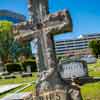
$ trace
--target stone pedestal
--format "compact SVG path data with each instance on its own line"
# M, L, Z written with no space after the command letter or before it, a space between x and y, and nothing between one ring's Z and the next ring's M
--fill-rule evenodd
M50 68L46 71L42 72L38 83L37 82L36 91L36 97L33 98L38 98L35 100L82 100L81 92L80 91L80 87L75 80L75 79L79 77L83 77L88 76L86 68L85 63L84 61L67 61L65 64L65 62L60 65L59 63L60 66L54 68ZM71 72L76 71L77 69L77 73L73 73ZM84 73L80 73L81 70ZM69 68L65 70L64 68ZM75 74L77 76L72 76ZM67 74L69 73L69 75L65 75Z

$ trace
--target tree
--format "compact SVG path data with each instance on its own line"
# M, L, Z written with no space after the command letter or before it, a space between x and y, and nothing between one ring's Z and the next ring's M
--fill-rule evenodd
M7 21L0 21L0 56L3 62L6 63L9 61L11 61L15 59L18 59L18 55L19 57L22 53L26 56L30 56L31 52L31 51L30 47L28 43L24 43L24 45L20 44L19 42L14 40L13 35L13 30L12 32L13 24L11 22Z
M16 58L23 56L26 58L24 59L26 59L32 56L32 54L30 45L29 41L28 43L24 43L22 44L18 42L15 43L17 43L16 48L14 52L16 53L14 53L16 56Z
M4 63L8 61L9 58L10 60L11 54L11 47L13 43L13 39L12 28L12 23L7 21L0 21L0 54L1 58Z
M89 42L89 46L92 50L93 53L97 58L100 54L100 40L93 40Z

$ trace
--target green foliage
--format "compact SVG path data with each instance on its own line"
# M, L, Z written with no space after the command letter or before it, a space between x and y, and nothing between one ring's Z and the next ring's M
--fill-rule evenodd
M34 80L37 80L37 73L35 71L33 74L32 72L32 77L26 77L24 78L19 75L18 76L17 74L15 79L6 79L8 80L4 79L0 79L0 86L10 84L15 84L26 83L30 82Z
M7 21L1 21L0 24L0 55L3 61L5 62L6 59L7 61L10 56L11 58L10 53L11 55L11 49L10 51L11 47L12 43L13 45L13 41L12 28L12 23Z
M17 63L6 63L5 66L8 72L12 73L13 72L18 72L27 71L27 67L30 66L32 72L37 72L36 60L34 59L27 59L23 62Z
M92 40L91 42L90 40L89 46L92 50L92 51L96 56L97 58L99 54L100 56L100 40Z
M22 44L18 42L16 42L17 44L16 50L14 52L16 53L14 54L18 56L23 55L27 57L30 57L32 55L31 50L30 43L26 43Z
M82 100L100 100L100 94L99 96L100 92L100 82L95 82L97 83L92 83L86 84L83 86L81 88L82 95L84 99ZM88 64L89 76L96 77L100 77L100 59L97 59L97 62L93 64Z
M88 64L89 76L91 76L100 77L100 59L97 59L97 62L93 64Z
M33 72L37 72L36 60L34 59L27 59L23 62L20 61L20 63L6 63L5 66L8 72L12 73L13 72L20 72L27 71L27 67L30 66L32 71Z
M12 23L8 21L0 21L0 33L6 32L5 33L11 32L12 28Z
M37 71L36 60L34 59L29 59L25 60L22 64L25 72L28 65L29 67L30 65L32 72L36 72Z
M14 79L6 79L8 80L4 79L0 79L0 86L10 84L22 84L20 83L24 84L19 87L15 89L11 90L10 91L0 95L0 99L7 95L11 94L9 93L14 93L15 92L21 88L25 87L27 83L28 83L34 80L37 80L37 73L33 73L32 76L33 77L29 77L23 78L19 76L21 75L16 76L16 78ZM35 90L35 84L34 84L28 88L27 88L24 90L20 92L32 92L30 91Z
M20 63L8 63L6 64L5 64L7 71L11 73L14 72L21 72L22 71L22 67Z
M2 60L4 63L11 62L16 59L17 60L19 59L17 58L21 55L30 56L31 54L31 49L29 43L20 44L19 42L14 40L13 35L13 30L12 32L13 24L11 22L7 21L0 21L0 56L2 59Z
M96 82L96 83L87 84L83 86L82 85L81 92L82 92L83 100L100 100L100 82Z

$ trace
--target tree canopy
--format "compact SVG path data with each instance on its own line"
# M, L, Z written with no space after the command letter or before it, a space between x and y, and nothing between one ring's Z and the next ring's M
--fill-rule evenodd
M6 59L7 61L10 56L11 52L10 53L11 49L10 51L11 47L12 43L13 45L13 41L12 28L12 23L7 21L0 21L0 55L3 61L4 61L5 63Z
M21 53L26 54L29 56L31 52L29 45L30 44L25 44L23 45L18 42L14 40L13 35L13 30L12 32L13 25L14 24L8 21L0 21L0 56L2 60L4 63L8 62L8 60L13 60L18 57Z
M97 58L100 54L100 40L92 40L91 42L90 40L89 46L92 50L92 51L95 55Z

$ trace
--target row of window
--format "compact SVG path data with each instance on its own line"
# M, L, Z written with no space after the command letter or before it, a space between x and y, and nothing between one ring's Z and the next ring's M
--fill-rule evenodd
M56 43L55 42L56 46L64 45L68 45L77 44L85 43L86 44L90 41L88 40L84 41L78 41L66 42L60 43L62 42Z
M65 49L71 48L84 47L88 47L88 44L82 44L74 45L75 44L71 45L67 46L68 45L64 46L56 46L56 49L64 49L67 48Z
M78 48L66 49L60 50L56 50L56 52L65 52L73 50L77 50L86 49L88 47L80 47L82 48Z
M85 43L90 41L94 39L100 39L100 36L95 36L93 37L88 37L84 39L71 40L64 41L60 41L55 43L56 45L57 46L62 45L66 45L67 43L67 45L75 43L75 44L80 43Z

